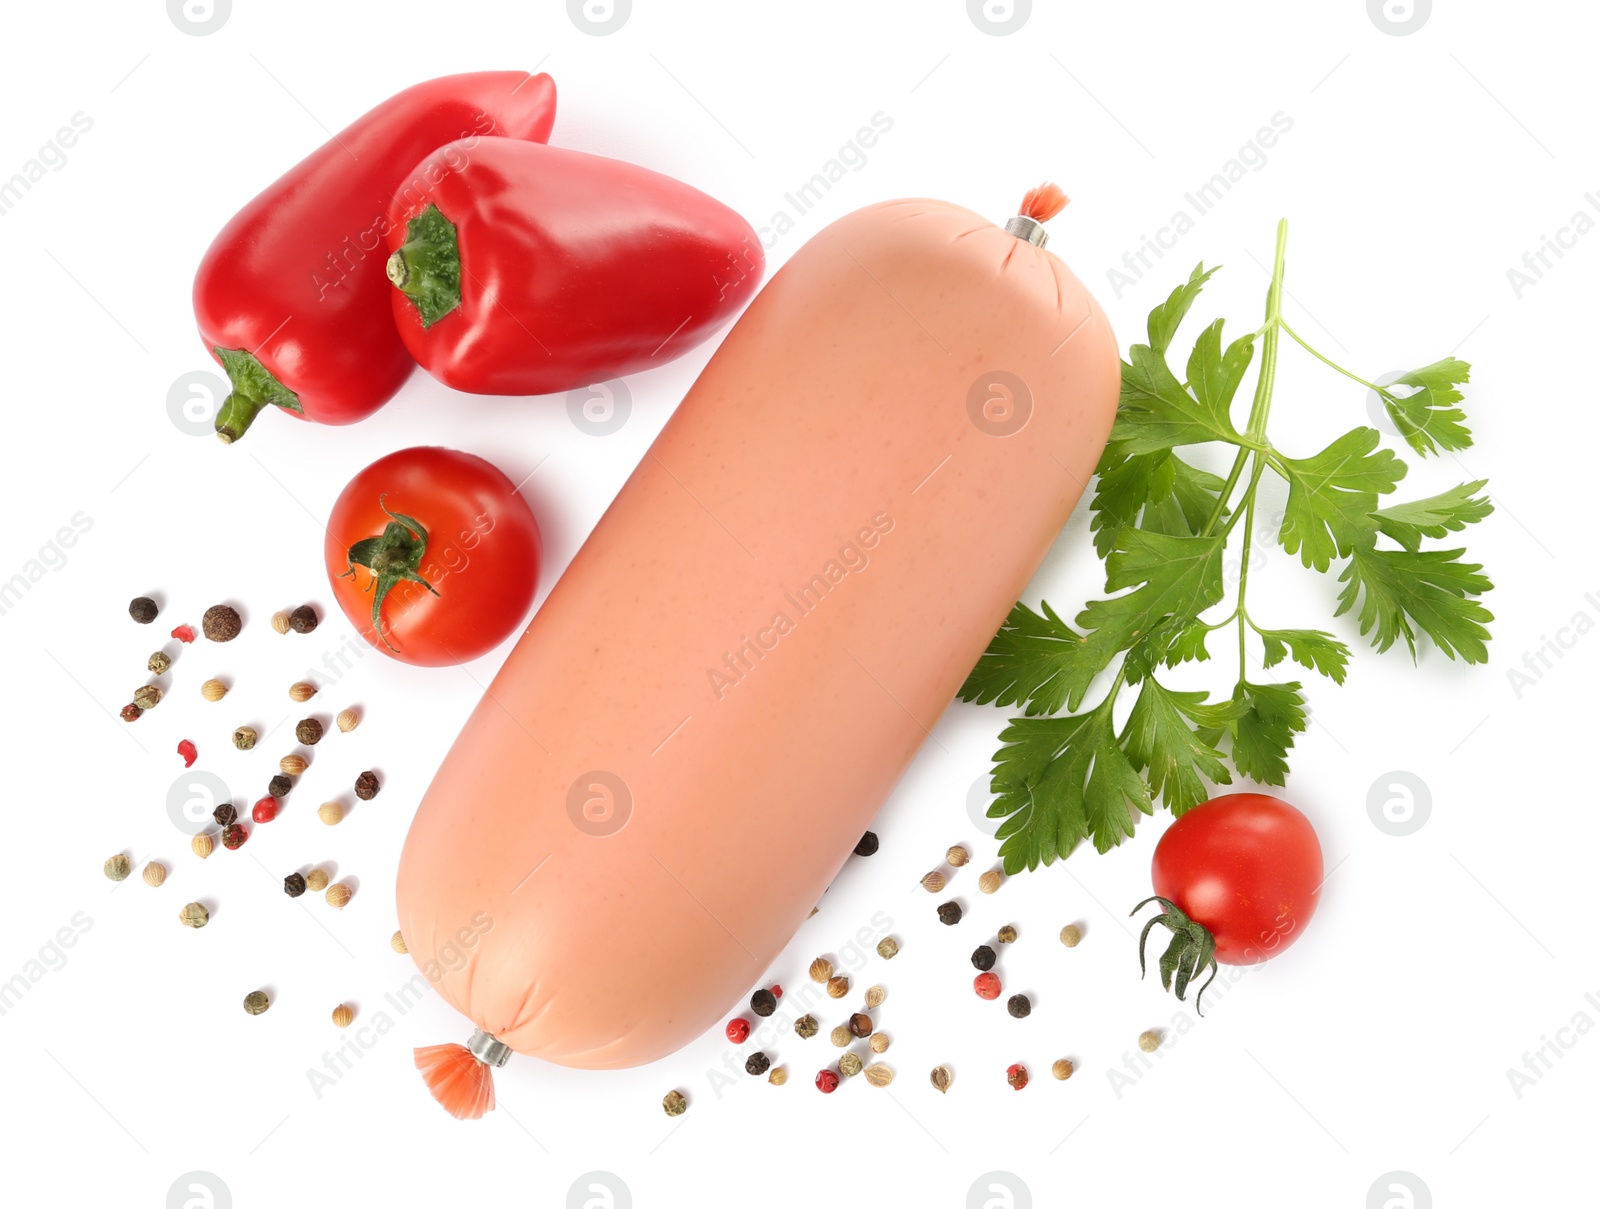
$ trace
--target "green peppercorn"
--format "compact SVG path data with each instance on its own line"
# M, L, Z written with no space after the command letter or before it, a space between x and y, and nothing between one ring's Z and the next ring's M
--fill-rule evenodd
M147 662L147 668L153 675L160 675L165 673L171 665L172 660L165 652L159 650L151 654Z
M1026 1018L1031 1012L1031 1002L1027 996L1022 994L1017 994L1010 997L1007 1004L1007 1009L1010 1015L1015 1018Z
M770 1067L770 1060L764 1052L757 1051L746 1060L745 1067L746 1071L749 1075L756 1076L764 1075Z
M293 786L292 778L278 773L270 779L268 789L269 796L281 799L289 793Z
M237 811L231 803L223 803L214 808L212 813L214 821L221 827L225 828L235 823L237 819Z
M318 624L318 618L314 609L308 605L303 605L289 612L289 626L298 634L308 634L315 630Z
M316 718L306 718L297 723L295 731L296 737L299 742L307 746L314 746L319 742L323 734L322 724Z
M190 902L180 911L179 919L184 925L193 929L197 929L205 927L209 921L209 913L206 907L198 902Z
M232 735L232 740L236 748L243 751L252 750L257 741L257 732L252 728L247 726L238 728Z
M681 1115L686 1111L688 1104L687 1098L680 1091L672 1090L663 1098L663 1109L670 1118Z
M375 773L369 770L362 773L357 777L354 788L354 792L359 799L364 801L371 800L379 792L379 782Z
M819 1028L817 1020L808 1013L797 1019L794 1024L794 1030L801 1039L808 1039L817 1035Z
M109 858L104 862L103 869L106 877L114 882L124 881L129 875L131 868L131 863L126 855L119 853Z
M133 599L129 606L129 613L133 620L140 624L148 624L154 621L160 609L151 598L142 596Z
M246 1012L254 1016L264 1013L269 1008L269 999L265 992L257 990L250 993L244 998L243 1005Z
M296 870L284 878L284 891L290 898L296 898L302 895L306 889L306 878Z
M146 685L139 688L133 696L133 702L141 711L147 711L154 708L161 700L163 695L161 689L155 685Z
M1015 943L1018 934L1016 928L1012 925L1005 925L998 930L997 937L999 943L1006 944Z
M208 608L202 617L202 631L206 638L219 643L230 641L238 635L242 626L240 617L236 610L227 605L219 604Z
M951 901L940 905L937 909L938 919L945 925L953 925L959 922L962 917L962 909L958 903Z
M981 945L972 952L971 963L976 969L986 972L992 970L996 962L996 954L993 948L987 945Z

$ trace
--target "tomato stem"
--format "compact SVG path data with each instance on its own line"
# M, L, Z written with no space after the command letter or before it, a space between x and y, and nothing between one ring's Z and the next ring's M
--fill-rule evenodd
M1218 972L1215 939L1210 931L1190 918L1175 902L1157 895L1142 900L1130 913L1130 918L1152 902L1161 905L1161 914L1151 917L1146 923L1139 937L1139 954L1142 979L1146 970L1145 947L1149 933L1158 924L1168 928L1173 937L1158 963L1163 989L1174 990L1181 1002L1189 986L1202 970L1209 970L1209 976L1197 992L1195 1006L1197 1015L1202 1015L1201 999Z

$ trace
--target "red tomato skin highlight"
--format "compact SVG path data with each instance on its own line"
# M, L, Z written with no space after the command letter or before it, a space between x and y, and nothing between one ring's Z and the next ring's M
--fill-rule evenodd
M1297 939L1315 912L1324 875L1321 847L1310 821L1296 808L1268 794L1240 793L1221 796L1195 807L1172 824L1155 847L1151 872L1154 893L1177 904L1188 916L1211 931L1216 941L1216 959L1221 964L1252 965L1276 955Z

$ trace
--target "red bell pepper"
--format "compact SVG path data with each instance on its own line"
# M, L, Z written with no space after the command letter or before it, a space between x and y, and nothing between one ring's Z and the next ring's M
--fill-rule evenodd
M394 328L380 256L367 256L384 248L390 199L420 158L447 143L466 148L490 134L544 141L554 121L555 87L549 75L520 72L484 72L443 77L411 87L377 106L286 173L242 209L215 238L199 266L192 294L200 336L228 374L233 389L214 418L217 435L227 444L241 436L268 403L303 419L329 424L349 424L371 414L399 389L414 365Z
M478 394L533 395L569 390L665 362L694 346L731 317L756 292L765 262L759 239L746 220L714 199L672 178L614 159L503 138L483 138L470 148L457 144L442 148L415 170L411 179L433 182L421 190L401 189L390 206L388 275L398 288L393 293L395 324L415 360L447 386Z

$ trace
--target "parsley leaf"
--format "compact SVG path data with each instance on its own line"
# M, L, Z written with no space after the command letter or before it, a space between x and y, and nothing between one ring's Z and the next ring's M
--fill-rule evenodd
M1404 374L1387 388L1379 388L1379 394L1397 430L1417 453L1425 456L1441 449L1449 451L1464 449L1472 444L1470 430L1463 425L1464 413L1457 405L1464 397L1455 387L1469 383L1470 365L1453 357L1447 357L1430 365ZM1416 388L1412 393L1397 396L1392 389L1397 386Z
M1135 345L1129 350L1130 360L1124 363L1118 411L1110 437L1129 452L1140 453L1219 440L1239 445L1243 439L1231 423L1228 407L1213 396L1203 403L1177 380L1160 353L1144 345Z
M1165 353L1176 331L1205 284L1220 266L1205 270L1202 262L1196 265L1187 282L1173 290L1171 294L1149 314L1147 322L1148 345L1158 354Z
M1263 666L1268 669L1278 664L1287 656L1306 668L1316 671L1342 685L1345 679L1348 661L1351 654L1349 647L1333 635L1323 631L1298 629L1280 630L1264 630L1257 628L1257 633L1263 644Z
M1085 659L1085 639L1059 618L1046 602L1038 613L1018 602L959 691L960 700L1004 706L1024 704L1027 715L1054 714L1065 704L1071 685L1090 681L1099 669L1084 672L1077 669Z
M1444 653L1453 659L1457 653L1469 664L1486 662L1489 633L1485 625L1494 615L1475 598L1494 587L1479 564L1461 562L1464 549L1419 551L1378 549L1370 546L1358 549L1340 577L1337 617L1350 610L1364 591L1359 618L1360 633L1373 635L1372 643L1380 652L1387 650L1402 636L1415 660L1416 644L1412 623L1425 632Z
M1134 769L1146 772L1150 790L1176 817L1210 797L1204 781L1228 785L1232 779L1213 740L1204 735L1220 732L1243 713L1243 704L1235 701L1207 704L1204 691L1183 692L1170 690L1150 677L1145 679L1123 732L1124 749Z
M1232 736L1232 762L1242 775L1264 784L1282 785L1288 770L1286 757L1294 742L1294 736L1305 731L1307 718L1299 682L1260 685L1241 680L1235 691L1235 699L1244 708L1230 724Z
M1228 415L1233 399L1253 357L1255 335L1251 333L1234 341L1224 351L1221 341L1224 320L1217 319L1203 331L1197 339L1187 364L1189 386L1201 406L1210 412Z
M1492 513L1493 507L1488 498L1477 494L1486 485L1487 479L1462 484L1431 497L1392 506L1372 513L1379 530L1409 551L1416 552L1423 537L1442 538L1449 532L1460 531L1468 524L1476 523Z
M1171 535L1198 535L1216 509L1224 480L1193 466L1168 450L1129 455L1114 442L1102 457L1091 507L1091 527L1097 552L1103 560L1112 552L1123 529L1136 526ZM1223 509L1222 520L1229 514Z
M1289 553L1300 552L1303 565L1325 572L1335 555L1346 556L1367 540L1378 523L1371 518L1380 493L1390 493L1406 472L1406 466L1387 449L1378 449L1380 434L1375 428L1363 427L1349 431L1313 457L1304 459L1279 458L1276 463L1291 487L1278 540Z

